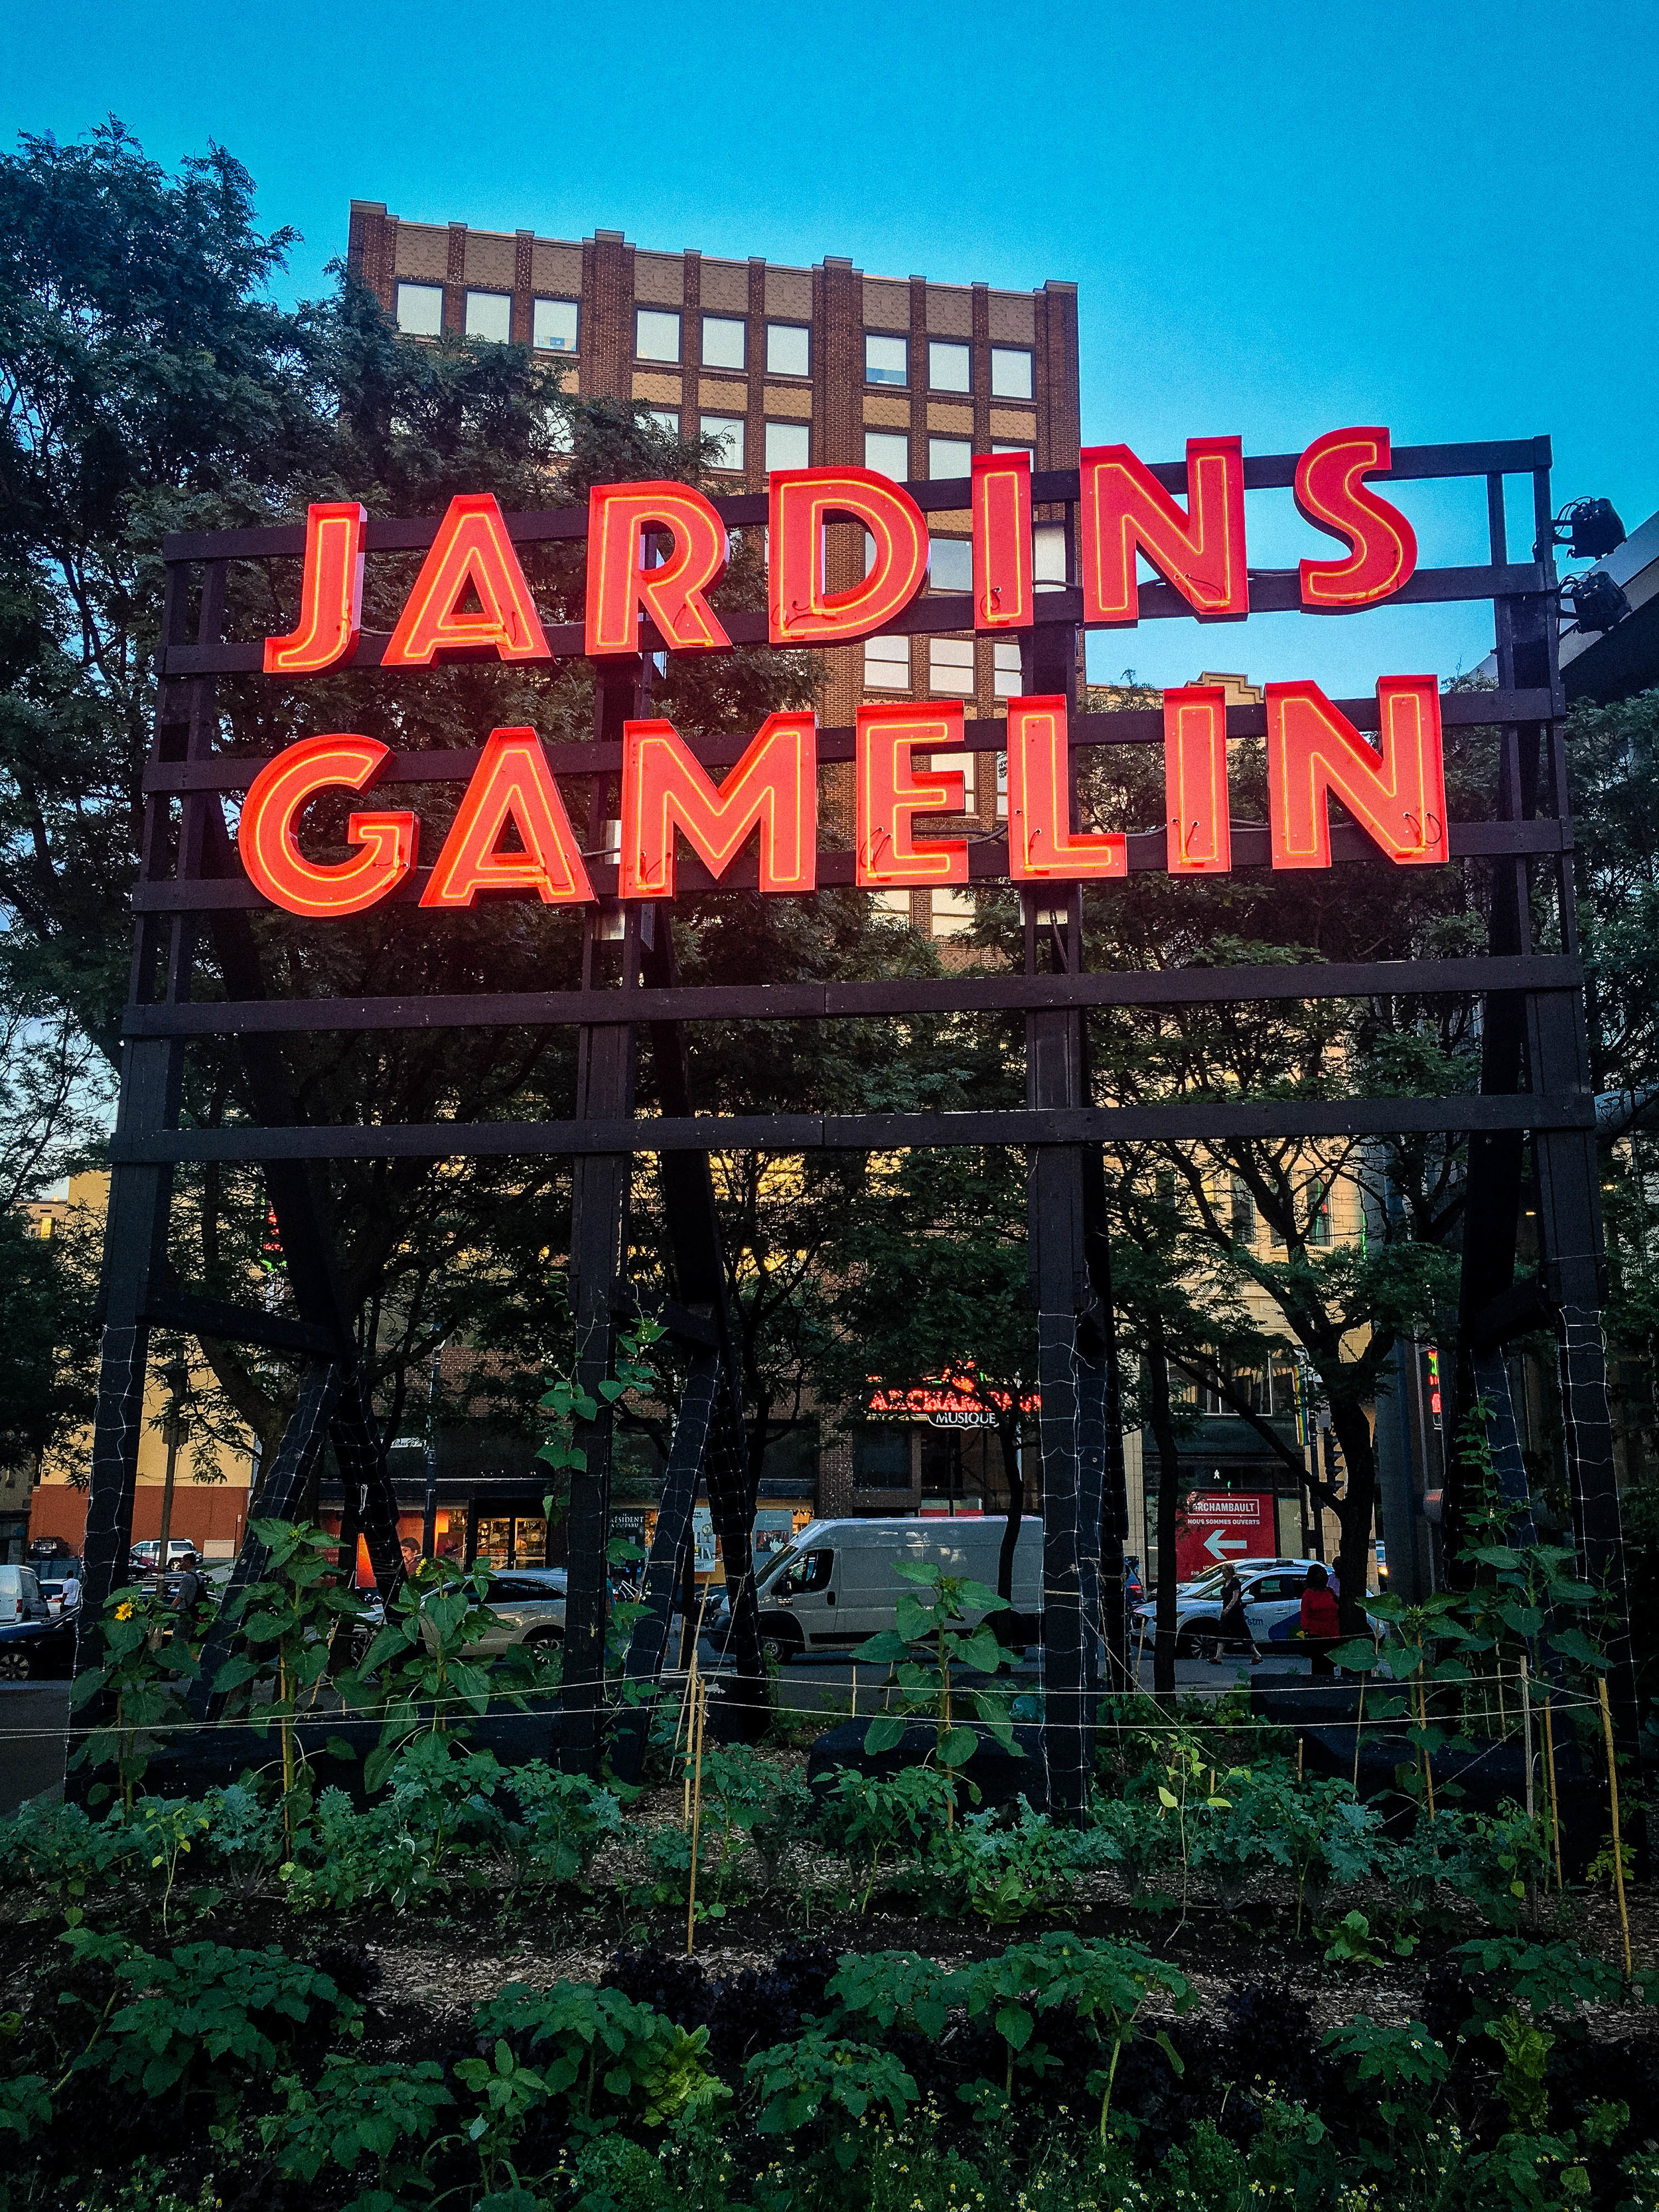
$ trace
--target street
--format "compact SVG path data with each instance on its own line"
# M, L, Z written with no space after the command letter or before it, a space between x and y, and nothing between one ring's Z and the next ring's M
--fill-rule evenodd
M66 1680L0 1686L0 1817L15 1812L25 1801L41 1793L57 1794L62 1785L70 1685Z

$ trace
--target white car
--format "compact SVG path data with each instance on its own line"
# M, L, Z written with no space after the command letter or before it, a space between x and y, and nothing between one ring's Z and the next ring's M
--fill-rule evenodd
M1239 1566L1246 1622L1257 1645L1294 1645L1299 1626L1301 1600L1311 1560L1279 1559L1253 1562ZM1195 1583L1177 1586L1176 1655L1185 1658L1219 1635L1221 1573L1221 1569ZM1138 1634L1143 1622L1148 1642L1157 1634L1156 1600L1137 1607L1133 1616Z

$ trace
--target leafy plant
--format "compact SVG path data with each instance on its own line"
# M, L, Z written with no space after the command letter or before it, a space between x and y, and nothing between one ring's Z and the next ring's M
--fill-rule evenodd
M653 2125L720 2104L728 2094L706 2063L707 2029L689 2033L648 2006L638 2004L615 1990L562 1981L543 1992L513 1984L473 2015L479 2036L543 2053L539 2077L549 2096L566 2099L570 2124L581 2132L603 2123L604 2112L595 2116L595 2100L608 2099Z
M198 1678L200 1668L182 1637L174 1634L175 1620L159 1589L131 1587L113 1592L105 1602L97 1632L97 1662L78 1672L70 1691L72 1713L94 1706L93 1725L69 1759L70 1768L114 1761L124 1808L131 1812L136 1786L146 1770L157 1736L187 1718L179 1685ZM95 1784L90 1796L95 1804L109 1794L104 1784Z
M747 2061L744 2073L760 2099L755 2124L759 2134L795 2134L807 2126L839 2115L857 2124L875 2106L884 2106L896 2120L919 2096L916 2082L893 2054L872 2045L849 2041L815 2027L793 2041L773 2046ZM832 2142L833 2154L843 2169L854 2164L857 2148L842 2135Z
M1101 2097L1099 2134L1106 2136L1113 2088L1122 2050L1133 2040L1139 2014L1153 1996L1165 1996L1181 2011L1194 2002L1183 1976L1137 1946L1054 1933L975 1966L962 1978L969 2017L989 2014L1007 2052L1004 2095L1012 2098L1016 2063L1040 2075L1050 2062L1049 2048L1035 2036L1037 2018L1062 2008L1073 2013L1091 2040L1106 2053L1106 2063L1089 2076L1089 2089ZM1183 2067L1164 2031L1154 2037L1178 2074Z
M866 1912L885 1855L919 1852L949 1826L954 1813L957 1792L951 1775L933 1765L907 1766L886 1779L844 1771L824 1796L820 1820L825 1838L855 1858L867 1856L868 1876L859 1908Z
M259 2136L282 2174L310 2185L329 2164L351 2173L365 2156L374 2158L379 2190L392 2198L424 2181L425 2160L398 2156L403 2145L425 2143L439 2119L456 2101L443 2081L443 2068L430 2059L378 2064L349 2054L330 2053L313 2087L290 2075L279 2082L287 2100L283 2109L259 2118Z
M533 1662L523 1645L492 1656L477 1648L498 1618L484 1600L490 1571L485 1562L465 1572L447 1559L425 1560L398 1587L382 1626L354 1672L341 1678L342 1691L380 1718L382 1736L365 1763L365 1785L376 1790L401 1749L417 1734L465 1735L468 1715L483 1716L495 1695L520 1706L533 1682Z
M204 1942L185 1944L160 1957L125 1939L76 1925L62 1937L79 1966L107 1969L114 1983L89 2041L72 2065L72 2073L94 2067L112 2089L146 2095L211 2094L222 2113L233 2109L246 2081L275 2070L280 2056L277 2038L307 2026L319 2009L353 2032L361 2027L358 2009L327 1974L276 1949L234 1949Z
M561 1882L584 1881L597 1851L623 1834L623 1798L616 1787L608 1787L581 1775L559 1771L538 1760L513 1770L512 1788L529 1826L525 1851L529 1869L539 1878Z
M275 1720L280 1733L283 1784L281 1803L285 1834L308 1814L312 1796L296 1756L295 1719L302 1701L313 1706L325 1679L335 1639L362 1611L355 1593L342 1583L337 1568L339 1538L313 1524L269 1519L252 1522L249 1531L265 1553L265 1574L235 1594L226 1610L237 1626L240 1645L216 1672L214 1687L229 1694L229 1710L247 1709L254 1729L263 1736ZM271 1687L269 1699L253 1694L265 1682Z
M924 1715L937 1721L934 1759L942 1768L955 1768L971 1758L980 1741L977 1729L957 1718L959 1709L974 1711L1004 1751L1017 1752L1006 1695L987 1690L963 1692L957 1680L963 1669L994 1676L1008 1659L986 1616L1009 1609L1008 1601L972 1577L948 1576L934 1564L901 1559L895 1569L902 1578L929 1595L925 1598L903 1592L897 1601L895 1630L880 1632L856 1649L854 1659L893 1668L901 1694L901 1713L877 1716L866 1732L865 1751L871 1755L896 1747L903 1741L908 1715ZM971 1631L966 1625L970 1612L981 1617Z

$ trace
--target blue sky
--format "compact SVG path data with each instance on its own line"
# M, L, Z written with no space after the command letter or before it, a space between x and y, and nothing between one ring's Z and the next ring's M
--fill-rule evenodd
M1659 80L1659 10L1650 5L1418 4L1000 6L929 0L877 12L786 6L647 11L411 4L370 12L295 0L277 9L58 0L49 9L9 10L0 122L72 137L113 111L167 163L217 138L253 171L265 222L297 227L292 292L315 292L343 244L349 198L382 199L401 216L568 236L617 227L643 245L807 263L840 252L872 273L1026 286L1053 276L1079 283L1085 441L1126 440L1149 459L1177 456L1188 434L1237 431L1249 452L1289 450L1343 422L1386 422L1398 443L1552 433L1558 497L1606 493L1632 526L1659 506L1654 86ZM1284 616L1206 634L1169 621L1094 641L1094 672L1175 682L1217 666L1364 691L1378 673L1473 665L1490 646L1489 613L1481 607L1382 611L1343 621ZM1405 495L1428 562L1481 557L1482 502L1475 488ZM1273 566L1316 549L1284 498L1252 501L1251 561ZM1512 541L1531 538L1517 500Z

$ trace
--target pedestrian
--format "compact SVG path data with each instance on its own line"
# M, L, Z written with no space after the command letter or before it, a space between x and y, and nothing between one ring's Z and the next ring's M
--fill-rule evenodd
M193 1550L185 1550L178 1560L178 1579L172 1596L172 1609L182 1616L187 1628L193 1621L195 1611L203 1594L204 1582L198 1568L198 1557Z
M1340 1635L1340 1618L1337 1602L1330 1589L1327 1569L1316 1563L1309 1567L1300 1604L1299 1624L1301 1639L1310 1656L1312 1673L1316 1676L1334 1676L1335 1670L1328 1653Z
M1220 1613L1218 1638L1210 1652L1210 1664L1219 1664L1224 1646L1244 1643L1249 1653L1249 1665L1261 1664L1261 1655L1249 1627L1244 1608L1243 1584L1237 1568L1230 1563L1224 1568L1220 1592Z

